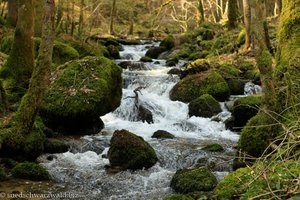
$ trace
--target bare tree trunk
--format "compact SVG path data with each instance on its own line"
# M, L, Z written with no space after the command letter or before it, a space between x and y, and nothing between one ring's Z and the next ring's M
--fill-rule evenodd
M81 37L83 33L83 18L84 12L83 14L84 4L84 0L81 0L80 7L80 15L79 19L78 32L79 37Z
M7 23L9 25L15 27L17 23L18 14L17 9L17 0L8 0L7 9L8 7Z
M237 27L238 15L238 13L237 0L229 0L228 5L228 10L227 14L228 16L228 27L229 29L233 29Z
M44 11L44 7L45 3L44 0L37 0L39 1L35 1L35 36L37 37L41 37L42 33L43 19Z
M198 0L197 3L198 3L197 8L198 13L197 15L197 19L198 25L199 25L205 21L204 14L204 12L202 0Z
M66 14L65 27L65 31L68 35L69 31L70 19L70 5L69 0L66 0Z
M113 0L112 9L111 9L110 24L110 33L111 35L115 35L114 28L114 19L116 15L116 0Z
M58 27L61 23L63 16L63 10L64 4L64 0L58 0L58 4L56 14L56 27Z
M23 97L15 118L17 128L17 132L23 134L28 134L31 132L35 118L42 101L42 98L49 85L50 69L51 69L52 57L53 46L55 25L55 4L54 0L45 0L45 8L43 21L42 40L40 47L38 59L36 67L35 67L30 81L30 85L28 90L25 96Z
M72 0L72 7L71 12L72 18L71 29L71 33L69 33L73 36L75 28L75 0Z
M249 50L251 47L251 11L250 7L249 0L243 0L244 19L245 28L246 32L245 41L245 50Z

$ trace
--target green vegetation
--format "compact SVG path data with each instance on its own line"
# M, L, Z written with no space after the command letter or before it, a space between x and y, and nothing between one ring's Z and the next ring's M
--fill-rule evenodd
M12 170L12 175L16 178L26 179L35 181L48 180L49 180L50 177L48 172L47 172L45 168L35 163L34 163L24 162L26 163L21 163L15 166Z
M64 143L64 141L57 139L53 138L50 138L46 139L46 140L44 144L44 153L62 153L68 151L69 147L68 145Z
M0 165L0 181L6 178L6 176L7 176L5 171L4 168L3 169Z
M169 196L163 199L166 200L193 200L195 199L190 196L184 195L173 195Z
M124 130L115 131L113 136L111 140L111 144L108 153L109 162L112 167L121 167L121 169L129 169L133 170L147 168L145 169L152 167L158 160L158 159L154 150L147 142L145 142L143 138L136 135L128 131Z

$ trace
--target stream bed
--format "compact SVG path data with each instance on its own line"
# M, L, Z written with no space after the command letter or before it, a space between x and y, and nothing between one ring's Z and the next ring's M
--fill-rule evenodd
M38 158L39 162L48 169L55 184L48 189L53 193L66 192L76 194L77 199L88 200L92 199L107 200L141 200L162 199L166 196L174 193L169 186L173 175L178 169L205 166L210 167L219 180L231 170L232 159L235 153L234 147L239 137L236 133L226 130L223 122L231 115L227 110L224 103L220 103L223 111L212 118L188 117L188 104L177 101L171 101L168 94L172 88L179 80L178 76L166 74L171 68L165 66L165 60L154 60L150 63L141 64L140 68L123 70L124 87L121 105L113 112L101 117L106 127L98 135L86 136L77 139L71 138L67 140L71 147L70 151L62 154L44 155ZM108 160L106 156L113 131L125 129L144 138L155 150L159 159L156 165L147 170L125 171L115 174L107 172ZM159 43L146 43L141 45L125 46L121 54L121 60L116 60L117 64L124 61L138 62L150 46L157 45ZM138 120L137 104L143 106L153 113L153 123L149 124ZM220 153L207 152L200 149L206 145L216 143L223 145L225 151ZM163 130L171 133L177 138L173 139L155 139L151 137L156 130ZM137 100L134 90L140 87Z

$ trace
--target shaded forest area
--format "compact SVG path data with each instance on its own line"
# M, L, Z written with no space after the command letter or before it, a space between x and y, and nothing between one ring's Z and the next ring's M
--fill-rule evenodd
M132 45L140 44L140 40L160 41L159 47L150 47L141 62L149 62L165 53L166 65L174 70L172 74L178 74L180 79L170 92L170 100L189 103L189 116L211 117L219 112L217 101L224 102L232 95L243 95L245 83L251 81L262 86L263 92L237 101L232 111L233 117L226 122L226 127L240 133L236 155L233 162L234 171L217 183L214 177L203 184L210 186L200 189L196 183L184 182L195 177L211 177L208 170L192 170L185 178L181 170L176 173L170 185L178 194L164 199L296 199L300 192L299 185L299 117L300 15L300 0L294 0L108 0L7 0L1 0L0 6L0 180L12 177L36 180L49 180L50 176L46 170L35 162L37 157L44 153L59 153L67 151L69 147L58 137L57 133L64 135L73 134L97 134L103 129L104 123L99 117L115 110L121 103L123 82L122 77L122 68L112 60L119 59L123 44ZM147 149L146 157L137 162L142 162L150 157L149 162L144 165L140 163L126 168L126 163L121 170L150 168L158 161L153 149L149 149L149 143L139 145ZM122 129L118 135L129 135L129 140L142 140ZM208 113L197 113L202 104L208 104ZM186 60L188 64L176 68L180 60ZM120 165L121 160L110 159L111 164ZM217 105L217 109L212 109L212 104ZM114 139L120 145L124 142ZM142 155L140 148L137 154ZM139 90L135 92L137 99Z

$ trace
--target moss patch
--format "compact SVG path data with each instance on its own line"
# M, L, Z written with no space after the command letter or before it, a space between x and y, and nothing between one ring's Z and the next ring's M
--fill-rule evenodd
M185 194L194 192L205 191L209 191L213 190L217 183L217 179L216 178L208 169L204 168L198 168L194 169L188 169L178 170L173 177L171 181L171 188L172 188L177 192Z
M190 196L184 195L171 195L166 197L162 200L193 200L195 199Z
M52 138L48 138L50 139L46 139L44 146L44 153L62 153L68 151L69 147L68 145L64 143L64 141L58 139Z
M26 179L35 181L48 180L49 180L50 177L49 174L45 168L35 163L34 163L24 162L26 163L21 163L17 165L12 169L12 173L13 177L18 178Z
M208 144L210 145L207 145L201 149L203 150L213 152L220 152L224 151L224 149L221 145L217 144Z
M183 79L173 87L170 93L170 99L174 101L178 100L181 101L185 102L189 102L195 99L204 94L209 94L219 101L223 101L227 99L228 98L230 93L229 88L226 82L220 74L214 71L208 71L210 72L206 72L199 74L191 75L186 77Z
M159 131L154 132L152 136L152 138L165 139L172 139L176 137L172 134L166 131L162 130L157 130Z
M55 41L54 44L53 49L53 53L52 60L54 64L59 65L71 60L74 60L79 58L79 54L75 49L68 45L64 43L57 41Z
M172 49L175 45L175 40L173 36L172 35L168 35L162 42L161 40L160 46L163 47L164 47L168 50Z

